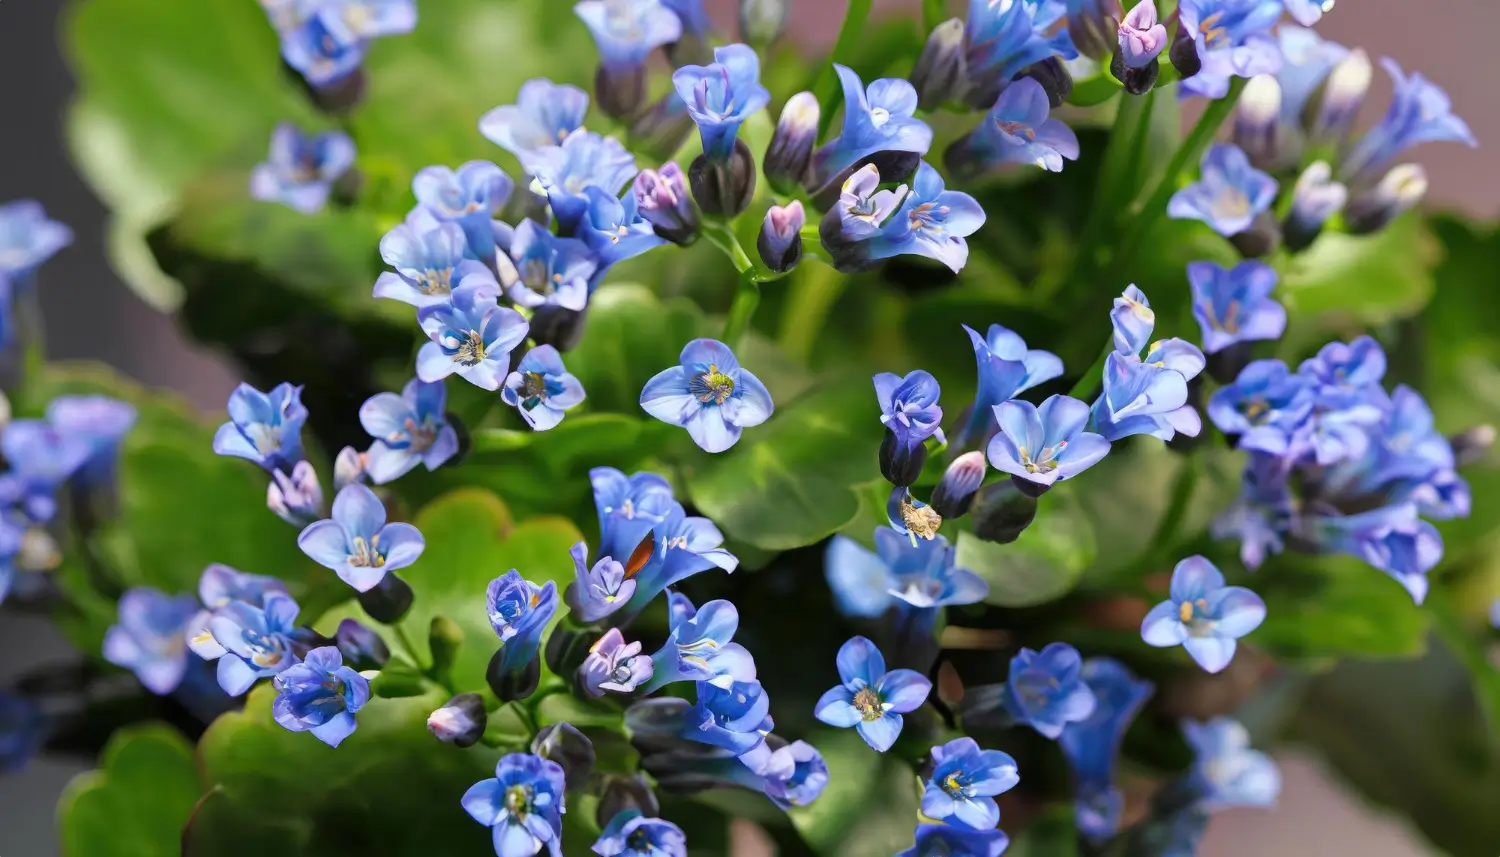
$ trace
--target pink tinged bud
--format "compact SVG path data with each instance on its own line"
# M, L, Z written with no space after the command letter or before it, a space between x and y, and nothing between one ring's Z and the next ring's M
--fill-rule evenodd
M1126 68L1142 68L1158 57L1167 46L1168 42L1166 28L1159 22L1154 0L1142 0L1122 20L1118 29L1120 51Z
M931 496L931 505L943 518L955 518L967 513L985 478L987 467L984 453L976 450L961 455L950 464Z
M697 236L699 224L698 210L688 190L683 172L675 162L668 162L659 170L643 170L636 176L632 189L641 217L651 223L658 235L679 244L688 244Z
M460 747L468 747L478 742L487 726L487 717L482 697L476 693L464 693L454 697L441 707L431 713L427 721L427 728L438 740Z
M778 274L791 270L800 261L802 250L801 230L805 224L805 211L800 201L793 201L785 206L772 206L767 212L757 244L761 259L771 271Z

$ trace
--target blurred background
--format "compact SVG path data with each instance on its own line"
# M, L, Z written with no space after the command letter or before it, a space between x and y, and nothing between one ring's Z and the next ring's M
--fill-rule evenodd
M32 196L75 231L76 242L46 267L42 300L48 327L47 348L50 359L99 359L150 385L175 389L205 410L220 409L236 379L225 360L184 340L171 318L154 311L117 279L105 258L105 210L71 166L63 136L64 113L74 86L57 41L59 23L71 4L54 0L0 0L0 110L7 131L0 135L0 201ZM1490 0L1343 0L1318 28L1329 39L1366 48L1373 55L1396 55L1407 69L1420 71L1445 88L1483 145L1475 150L1452 146L1424 159L1432 184L1427 204L1489 219L1500 215L1500 147L1487 144L1500 139L1500 104L1493 82L1500 78L1500 4ZM1424 857L1428 852L1399 822L1371 809L1329 777L1312 758L1289 754L1280 758L1285 781L1279 808L1272 812L1234 811L1215 816L1201 857L1307 857L1354 854L1364 857ZM71 776L91 766L82 761L42 758L20 774L0 775L0 856L41 857L58 853L52 813L59 793ZM37 665L70 659L68 646L39 619L8 615L0 623L0 685ZM790 37L814 51L826 51L845 9L841 0L790 0ZM716 21L727 30L733 23L733 0L707 0ZM878 1L878 14L916 9L916 0ZM1366 107L1382 108L1389 82L1381 78ZM496 105L512 94L495 92ZM1436 725L1412 723L1413 730Z

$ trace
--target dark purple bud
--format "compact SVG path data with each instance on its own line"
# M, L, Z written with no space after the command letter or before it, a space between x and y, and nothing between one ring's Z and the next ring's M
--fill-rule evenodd
M1159 76L1159 62L1155 57L1144 66L1137 68L1130 67L1125 65L1120 54L1116 54L1111 64L1111 74L1121 82L1126 92L1131 95L1142 95L1154 88Z
M719 161L711 161L701 154L694 160L689 171L689 181L693 195L703 212L710 215L732 217L747 209L754 195L756 171L753 156L743 139L736 139L733 151L729 158Z
M1452 448L1456 463L1460 466L1466 466L1482 460L1487 457L1496 439L1496 428L1488 424L1481 424L1450 437L1449 441Z
M888 482L897 487L907 487L915 483L920 476L927 459L926 447L920 443L908 445L901 440L895 432L888 429L880 447L879 458L881 473Z
M384 624L393 624L400 620L410 608L414 599L414 595L409 585L394 573L387 573L375 587L357 595L357 601L370 617Z
M632 150L651 155L664 160L679 149L696 127L683 101L674 91L670 91L635 118L630 124L629 133Z
M1276 170L1288 154L1286 134L1280 118L1283 95L1282 88L1274 76L1262 75L1249 79L1236 108L1233 127L1233 142L1245 152L1253 165L1263 170Z
M446 616L433 617L429 630L429 645L433 661L433 674L445 678L450 672L464 638L462 628Z
M586 319L586 311L571 310L554 304L547 304L536 309L530 322L529 333L532 339L539 345L550 345L563 353L577 346L584 332Z
M1403 164L1392 168L1375 187L1360 193L1349 202L1345 214L1345 224L1352 234L1367 234L1379 231L1421 201L1428 189L1428 181L1424 169L1418 164Z
M487 725L487 717L482 696L477 693L464 693L453 697L441 707L431 713L427 721L427 729L439 740L464 749L480 741Z
M700 220L697 208L688 191L684 175L675 162L668 162L658 170L644 169L634 179L633 190L640 216L651 223L657 235L682 246L690 244L697 238Z
M544 657L547 667L557 676L567 676L575 674L587 658L594 640L598 639L599 635L597 628L579 629L571 627L566 623L556 625L551 633L544 648Z
M1253 356L1254 343L1250 341L1238 341L1227 347L1206 355L1206 369L1210 376L1221 385L1232 384Z
M651 788L641 776L612 775L607 777L596 811L596 820L602 828L619 813L625 811L637 811L647 817L657 817L660 812L659 803Z
M1072 92L1073 82L1071 75L1060 59L1053 57L1031 65L1022 75L1026 77L1030 77L1040 83L1048 96L1050 105L1054 109L1060 107Z
M786 26L788 10L788 0L740 0L738 19L742 41L757 47L764 47L775 41L783 32Z
M1191 33L1179 25L1178 31L1169 51L1169 59L1183 80L1192 77L1201 72L1202 64L1201 59L1198 55L1197 47Z
M302 73L284 64L283 69L298 83L320 111L330 116L339 117L347 116L362 103L367 87L367 77L362 67L356 68L353 72L319 87L311 85Z
M1037 503L1035 496L1027 494L1013 481L994 483L981 490L973 508L975 536L999 544L1007 544L1015 541L1035 518Z
M918 92L920 110L933 110L946 102L959 99L962 95L967 72L964 49L965 37L965 25L961 19L952 18L933 29L909 79Z
M567 723L559 723L544 727L536 735L531 746L531 752L536 756L553 761L563 768L567 791L576 791L586 785L596 759L593 743L575 727Z
M330 203L338 208L349 208L355 205L365 184L364 175L358 168L352 167L339 176L333 183L330 190Z
M605 65L601 63L597 68L594 80L595 100L605 114L616 119L625 119L635 115L644 103L646 92L646 70L644 66Z
M540 678L541 658L537 655L521 669L508 673L504 672L504 645L492 657L486 672L486 682L497 698L502 702L508 702L526 698L535 692Z
M1105 7L1110 7L1117 12L1119 5L1117 1L1099 2L1076 2L1067 4L1070 9L1067 19L1067 29L1078 51L1095 60L1102 60L1110 55L1116 48L1118 23L1115 16L1108 13Z
M1284 224L1284 237L1289 250L1297 252L1311 245L1331 217L1343 209L1347 202L1347 188L1342 184L1332 180L1332 169L1326 161L1317 161L1307 167L1296 182L1291 209Z
M983 483L987 469L984 453L976 450L963 454L951 462L930 498L930 505L944 518L960 518L969 511L976 495Z
M343 619L339 625L334 636L334 641L346 664L358 671L380 669L389 661L390 653L385 641L375 632L354 619Z
M801 202L795 200L786 206L772 206L767 213L756 244L763 263L774 273L779 274L789 271L797 265L802 255L802 241L800 233L805 223L805 214Z
M808 178L811 156L816 143L820 113L819 100L810 92L804 91L792 96L784 106L764 159L763 168L767 180L778 193L790 194Z
M1257 216L1249 228L1232 236L1230 241L1245 259L1255 259L1267 257L1277 250L1281 243L1281 228L1270 211L1266 211Z

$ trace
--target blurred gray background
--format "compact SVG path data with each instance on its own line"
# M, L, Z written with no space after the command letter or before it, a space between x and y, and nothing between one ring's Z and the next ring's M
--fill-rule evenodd
M236 379L220 357L186 342L169 318L153 312L113 276L104 254L104 209L72 169L63 138L63 116L73 84L57 46L58 21L65 4L54 0L0 0L0 201L33 196L76 231L75 244L47 265L42 286L50 358L102 360L149 384L177 389L206 410L220 408ZM1419 70L1445 88L1482 143L1500 140L1500 50L1500 3L1490 0L1342 0L1319 28L1326 37L1398 58L1407 70ZM1292 755L1281 758L1285 782L1279 808L1272 812L1234 811L1215 817L1201 857L1320 857L1357 854L1363 857L1425 857L1426 851L1399 821L1383 817L1329 780L1313 759ZM19 775L0 775L0 857L48 857L58 853L52 814L59 791L82 766L43 758ZM1500 216L1500 146L1472 150L1450 145L1423 157L1432 182L1430 203L1485 217ZM41 621L6 614L0 622L0 685L40 664L70 658L66 645ZM828 47L846 5L838 0L788 0L793 20L789 31L814 48ZM733 0L707 0L717 21L727 28L733 23ZM878 13L916 9L916 0L880 0ZM1373 112L1382 109L1390 84L1380 79L1371 98ZM954 14L962 14L962 0L949 0ZM505 103L510 93L496 93L495 103Z

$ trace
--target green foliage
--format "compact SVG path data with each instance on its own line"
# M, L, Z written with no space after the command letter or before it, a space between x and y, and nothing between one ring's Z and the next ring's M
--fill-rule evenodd
M202 793L191 744L172 728L157 724L142 724L115 733L100 758L99 769L75 777L60 799L57 813L62 852L67 857L177 857L180 851L181 832Z
M1054 601L1071 591L1094 559L1096 549L1091 523L1071 495L1058 494L1039 503L1036 519L1011 545L998 545L978 538L967 532L960 533L957 543L957 566L972 570L986 580L990 588L985 603L1006 607L1028 607Z
M1263 574L1235 581L1253 587L1267 603L1267 618L1249 639L1253 644L1281 660L1325 659L1344 656L1377 657L1412 657L1424 652L1431 613L1413 604L1409 593L1392 578L1355 559L1341 556L1309 560L1298 557L1281 557L1268 562Z

